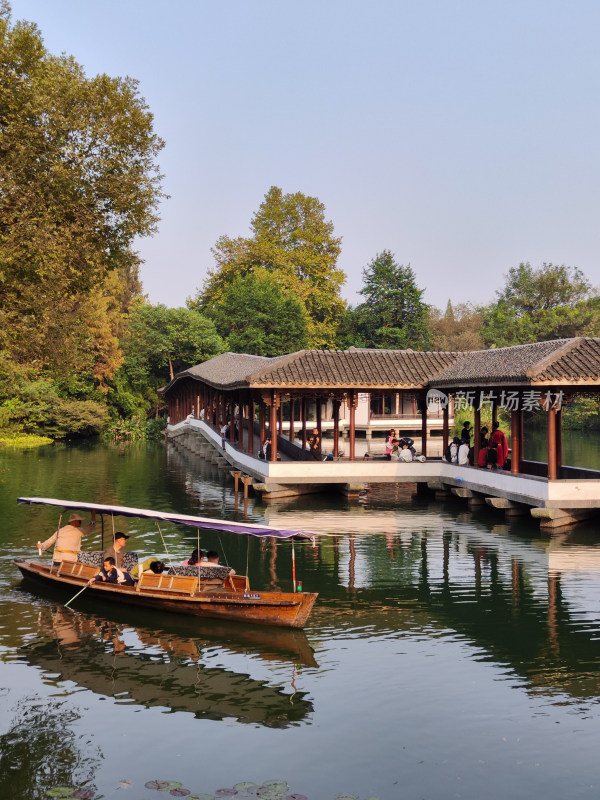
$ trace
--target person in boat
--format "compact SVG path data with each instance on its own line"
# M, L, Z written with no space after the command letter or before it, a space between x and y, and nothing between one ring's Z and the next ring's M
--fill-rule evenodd
M115 560L116 566L120 569L122 565L123 551L129 536L122 532L118 531L114 535L114 540L113 545L105 550L103 554L103 558L111 557Z
M188 560L182 562L182 566L187 566L185 565L193 566L197 565L202 562L203 557L204 553L201 549L195 549Z
M83 518L76 513L72 513L69 518L68 524L60 528L50 537L46 541L37 543L38 550L45 550L54 544L54 550L53 559L54 565L59 565L62 561L69 562L76 562L78 554L81 548L81 541L82 537L94 531L96 523L95 520L95 511L92 511L90 524L82 527Z
M219 555L217 551L213 550L208 550L206 554L206 560L200 564L204 567L217 567L224 566L219 564ZM236 573L234 569L230 568L230 575L235 575Z
M96 582L101 582L114 583L122 585L134 585L134 581L131 575L126 571L116 568L115 559L109 556L104 558L102 567L99 572L89 583Z
M133 579L137 580L142 573L153 574L161 574L167 569L166 565L155 557L149 557L142 562L137 564L131 569L130 573Z

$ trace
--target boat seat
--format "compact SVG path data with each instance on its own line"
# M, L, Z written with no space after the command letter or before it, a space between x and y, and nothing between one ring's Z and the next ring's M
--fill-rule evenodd
M70 562L62 561L59 566L56 574L61 575L72 575L77 577L81 577L89 579L98 574L98 567L80 562Z
M178 575L195 576L200 578L199 590L205 592L219 591L224 588L224 584L230 573L230 568L222 565L212 567L188 565L171 566L168 571L168 575Z
M78 562L89 565L101 568L103 564L103 550L91 551L82 551L84 550L78 552L77 557ZM139 558L137 552L122 552L122 569L129 572L138 564Z
M170 575L166 574L159 574L144 572L140 577L136 585L136 591L139 592L142 587L146 589L171 591L185 593L191 595L195 593L198 587L198 578L191 576Z

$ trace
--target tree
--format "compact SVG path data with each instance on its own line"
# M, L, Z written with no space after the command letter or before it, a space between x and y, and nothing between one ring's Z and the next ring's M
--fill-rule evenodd
M213 322L194 310L185 308L169 308L160 304L154 306L140 301L132 311L123 345L125 356L124 364L112 383L109 399L119 412L129 414L145 414L154 406L155 412L159 405L157 390L172 379L175 374L224 351L223 341L217 333Z
M431 336L428 325L428 307L422 300L423 291L417 287L415 274L410 266L398 265L390 251L384 250L375 257L363 272L363 287L359 292L366 300L355 309L358 316L358 332L368 347L399 349L411 348L421 350L429 348L431 344Z
M509 270L504 288L496 292L497 300L488 306L479 309L484 321L482 332L486 345L498 347L584 335L600 335L600 298L583 273L577 268L547 263L536 269L526 262Z
M445 312L434 307L430 307L430 325L433 341L433 349L443 351L466 351L483 349L484 343L481 331L483 324L483 319L478 310L468 303L452 305L449 300Z
M287 297L265 269L237 278L226 287L221 300L214 306L214 319L218 333L226 339L227 348L232 351L272 357L305 348L308 343L308 320L306 311L300 301L292 295Z
M164 144L153 131L153 117L138 92L137 81L100 75L88 79L73 58L48 54L36 25L24 22L12 23L9 3L0 0L0 348L17 369L20 364L33 365L36 378L53 380L65 399L105 388L123 360L118 343L124 317L133 298L141 292L138 279L139 257L133 247L136 237L150 235L156 229L161 177L155 158Z
M277 187L271 187L251 223L252 237L232 239L226 236L220 237L212 251L216 264L208 273L204 286L192 304L210 316L222 299L228 285L239 277L265 270L272 275L284 294L296 297L305 309L308 320L309 347L329 347L334 346L338 315L343 312L345 305L339 294L346 277L336 263L341 247L341 239L334 236L332 223L324 219L325 207L319 200L301 193L285 194Z

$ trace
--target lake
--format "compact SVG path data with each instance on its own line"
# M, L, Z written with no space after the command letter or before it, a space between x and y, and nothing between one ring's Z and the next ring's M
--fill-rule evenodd
M0 451L2 530L0 534L0 704L0 797L30 800L57 795L58 787L77 787L81 797L157 800L170 796L237 797L385 800L467 798L597 798L600 784L597 744L600 733L600 536L595 522L552 535L542 534L534 522L524 518L509 522L489 508L470 511L459 501L418 500L409 486L375 486L357 500L322 494L270 506L235 499L232 480L197 456L183 455L161 443L124 446L85 443L54 446L21 452ZM59 517L52 509L15 503L21 494L116 504L291 526L317 532L316 541L295 544L297 576L306 590L320 593L305 631L289 631L204 621L111 606L82 595L69 611L53 594L37 592L21 580L12 558L35 555L35 543L55 530ZM217 549L239 573L248 569L252 587L292 589L291 544L202 531L201 547ZM181 561L197 546L193 530L129 518L117 524L131 536L127 549Z

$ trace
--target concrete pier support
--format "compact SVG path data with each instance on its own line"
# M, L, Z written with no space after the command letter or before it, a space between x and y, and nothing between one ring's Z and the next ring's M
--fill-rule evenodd
M467 500L470 507L473 506L481 506L486 504L486 499L484 495L469 489L456 487L452 487L451 491L456 497Z
M490 506L497 509L503 510L507 517L514 516L521 516L527 514L531 508L524 504L515 502L503 497L486 497L485 502Z
M589 519L594 516L594 511L590 509L580 510L569 510L542 508L531 508L531 516L540 521L540 528L548 530L552 530L571 526L583 520Z

